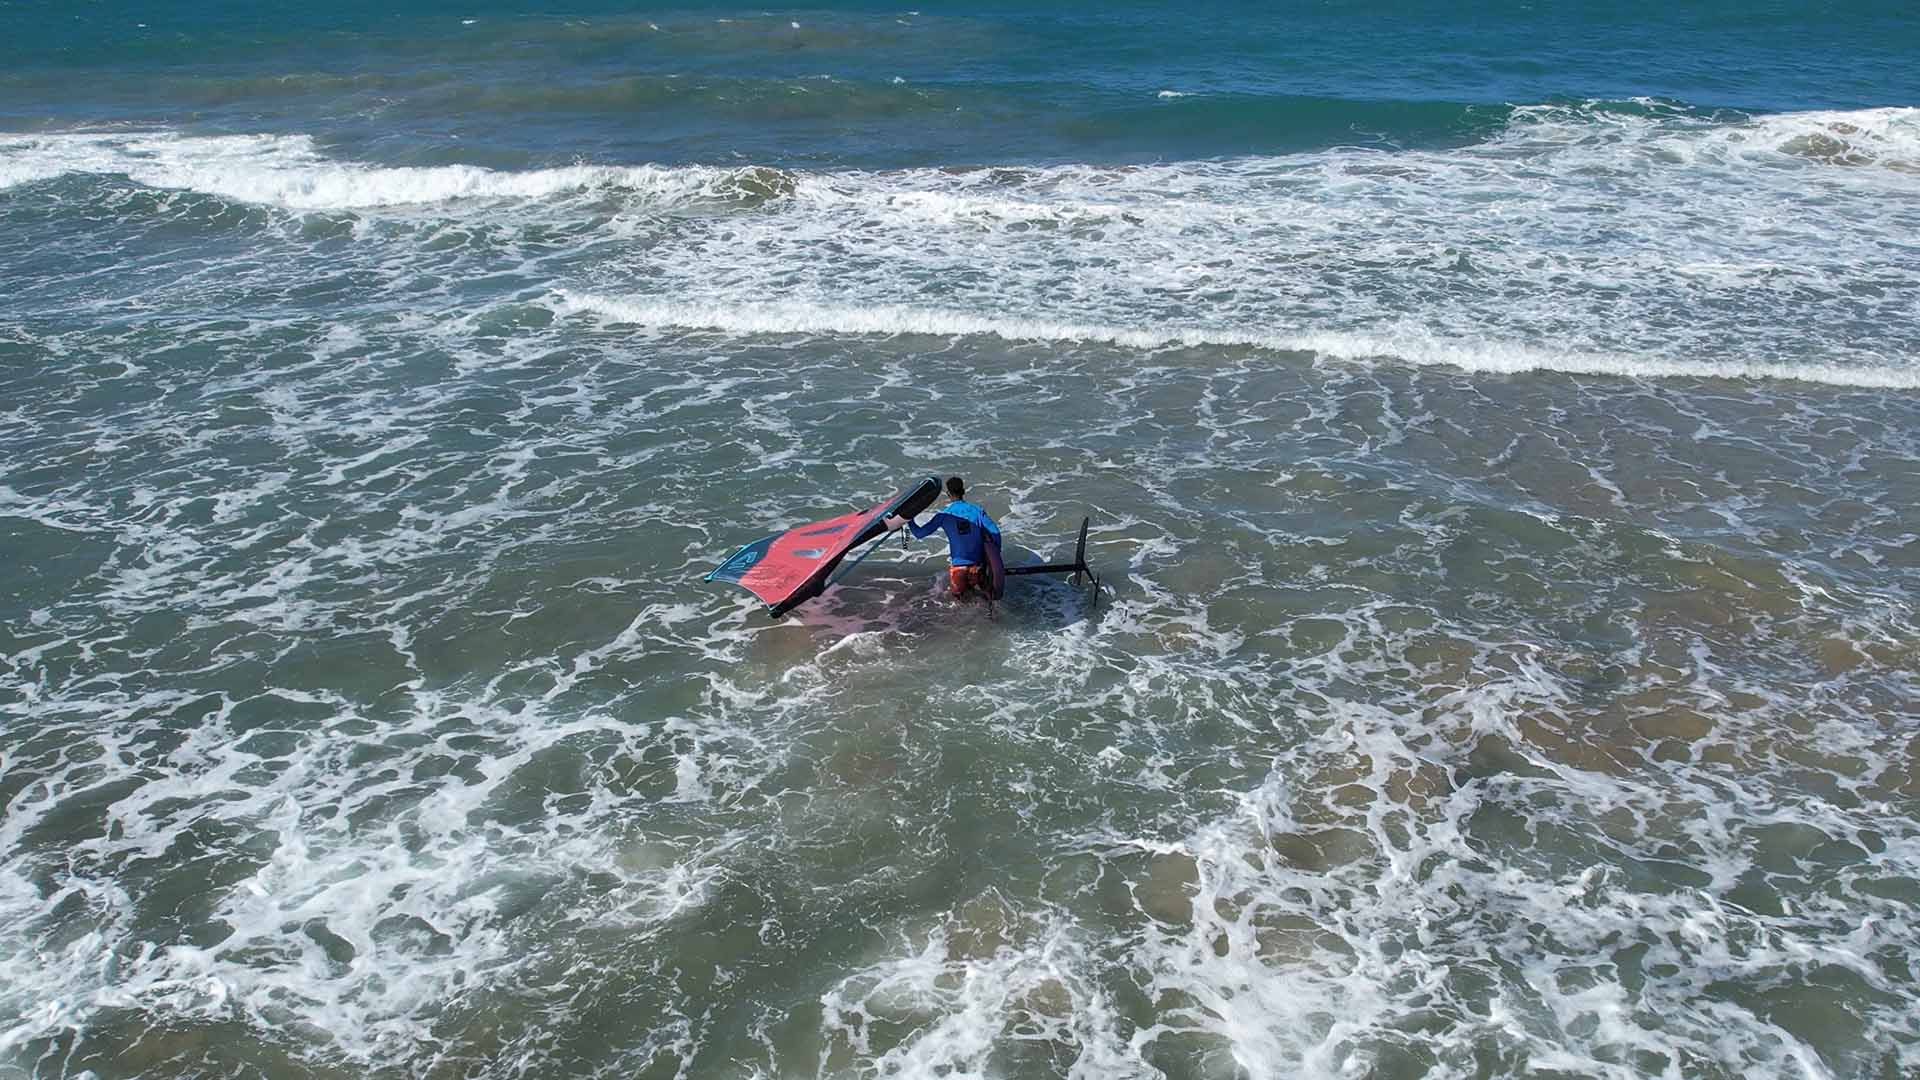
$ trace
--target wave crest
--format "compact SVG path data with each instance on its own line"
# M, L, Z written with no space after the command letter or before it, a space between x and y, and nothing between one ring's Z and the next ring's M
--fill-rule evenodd
M1144 327L980 315L966 312L897 306L842 307L804 303L708 304L621 298L562 291L552 301L559 314L596 316L614 323L739 335L923 335L937 337L991 336L1014 342L1097 343L1142 350L1204 346L1240 347L1260 351L1311 354L1340 361L1366 361L1388 358L1422 366L1446 366L1477 373L1510 374L1539 371L1636 378L1783 379L1859 388L1920 389L1920 373L1900 369L1828 364L1771 365L1733 361L1676 361L1545 349L1516 344L1445 339L1417 327L1384 334L1317 331L1290 333L1230 328Z
M196 137L162 134L77 134L0 137L0 189L70 174L122 175L149 187L190 190L248 202L297 210L364 209L492 199L539 200L584 193L617 192L666 206L750 207L791 194L797 180L784 170L765 167L579 165L522 171L502 171L467 165L387 167L331 160L321 155L310 137L265 135Z
M1646 98L1626 101L1596 101L1517 106L1495 142L1507 146L1545 143L1607 147L1613 153L1648 151L1670 162L1700 161L1723 165L1766 164L1765 158L1778 155L1821 165L1876 166L1920 172L1920 108L1892 107L1858 110L1752 114L1731 110L1702 110L1666 100Z

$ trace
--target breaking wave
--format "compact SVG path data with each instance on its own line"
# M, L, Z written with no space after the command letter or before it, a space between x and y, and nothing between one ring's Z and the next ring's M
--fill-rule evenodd
M327 159L308 135L197 136L161 133L148 135L80 134L31 137L0 137L0 189L68 174L124 175L135 182L157 188L182 189L295 210L360 209L413 206L477 200L537 201L583 193L615 192L663 206L715 203L752 204L791 193L795 179L783 170L761 167L579 165L523 171L502 171L466 165L383 167Z
M1414 329L1395 336L1318 331L1291 333L1227 329L1121 326L982 316L962 312L898 307L836 307L805 304L708 305L561 293L553 301L558 313L600 316L612 322L743 335L924 335L938 337L989 336L1015 342L1090 342L1146 350L1177 347L1220 346L1316 355L1342 361L1392 359L1420 365L1449 366L1471 372L1507 374L1535 371L1641 378L1786 379L1848 387L1892 389L1920 389L1920 372L1891 368L1856 368L1837 365L1766 365L1731 362L1660 361L1630 357L1557 352L1519 345L1446 340Z

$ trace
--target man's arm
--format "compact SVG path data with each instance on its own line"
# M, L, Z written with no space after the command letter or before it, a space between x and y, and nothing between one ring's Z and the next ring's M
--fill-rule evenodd
M915 539L924 539L943 528L942 520L944 513L935 513L924 527L913 520L896 515L886 518L884 524L891 530L896 530L902 527L909 527Z

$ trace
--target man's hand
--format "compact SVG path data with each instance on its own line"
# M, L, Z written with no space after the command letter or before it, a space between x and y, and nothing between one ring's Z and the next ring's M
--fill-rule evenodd
M889 531L895 531L903 527L908 524L907 519L901 516L895 515L884 519L883 523Z

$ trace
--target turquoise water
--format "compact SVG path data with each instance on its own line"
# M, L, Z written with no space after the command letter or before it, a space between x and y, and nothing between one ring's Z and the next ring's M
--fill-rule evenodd
M1900 1077L1920 1072L1920 636L1920 243L1920 19L1898 5L1355 7L632 8L96 6L0 5L0 1051L0 1076L1250 1077ZM960 473L1008 531L1015 561L1057 556L1087 515L1101 601L1056 580L1018 580L995 618L946 600L938 550L894 543L788 621L701 575L765 530L872 504L920 475Z

